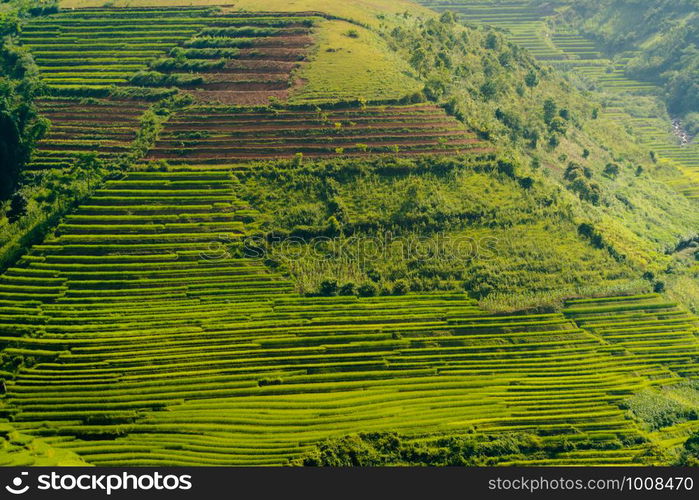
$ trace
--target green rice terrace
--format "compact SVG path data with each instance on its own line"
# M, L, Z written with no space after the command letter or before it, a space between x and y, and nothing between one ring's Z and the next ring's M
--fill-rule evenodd
M697 319L656 295L571 301L561 313L493 316L459 293L411 294L407 296L306 298L294 295L292 284L254 259L233 258L211 239L214 233L228 245L242 238L255 222L255 213L234 198L229 174L215 170L179 168L176 172L134 172L119 180L111 181L58 227L57 232L3 275L0 293L5 358L19 364L15 378L7 381L4 412L18 431L77 454L87 462L100 465L277 465L299 457L320 439L360 431L397 430L415 440L433 440L440 434L533 432L542 437L541 451L531 458L497 457L497 463L566 464L608 464L641 463L649 433L629 420L619 404L640 390L673 384L698 372Z
M395 436L422 455L388 465L662 465L695 463L685 443L699 432L699 320L694 305L699 257L695 145L672 145L658 116L629 114L627 94L648 96L656 87L626 77L592 42L568 26L552 23L566 2L422 2L429 8L455 11L476 28L440 36L450 45L462 44L473 59L467 64L444 52L434 54L442 80L424 74L424 58L405 57L396 41L421 37L410 22L428 30L451 21L409 1L392 10L385 2L297 2L285 13L283 1L184 5L171 1L100 2L73 0L17 11L20 28L4 40L3 58L30 64L36 121L47 124L15 179L17 192L3 201L0 300L0 465L193 466L324 465L321 449L349 437ZM358 272L359 263L334 253L329 241L376 236L383 230L407 239L482 238L486 247L452 256L458 263L448 270L430 253L402 261L389 257ZM459 109L449 85L510 70L515 106L525 102L550 115L521 125L543 131L524 135L534 153L511 146L493 129L474 127L472 117L491 109L499 121L514 123L483 83ZM554 72L571 69L595 84L604 98L589 105ZM307 252L317 240L340 273L321 277L321 254L295 256L287 246L300 237ZM629 123L615 146L595 141L609 129L595 129L599 101L609 122ZM459 441L471 445L454 460L430 460ZM673 162L660 173L650 167L650 151ZM501 27L526 53L484 27ZM592 155L605 173L578 164ZM508 57L480 54L499 46ZM560 105L542 104L553 90ZM541 69L529 53L557 70Z

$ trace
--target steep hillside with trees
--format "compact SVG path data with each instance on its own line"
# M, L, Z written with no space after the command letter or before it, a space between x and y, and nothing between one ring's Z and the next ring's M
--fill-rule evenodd
M699 2L695 0L635 0L631 1L611 0L598 1L585 0L574 3L565 16L571 23L596 39L611 54L622 54L626 51L634 51L626 63L626 72L632 77L655 82L663 86L665 99L671 112L677 116L683 117L692 133L699 131L699 70Z

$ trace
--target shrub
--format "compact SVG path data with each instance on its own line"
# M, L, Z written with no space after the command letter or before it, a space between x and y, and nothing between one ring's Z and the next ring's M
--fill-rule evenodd
M608 163L605 167L603 173L607 176L613 179L615 179L618 175L620 171L620 167L617 164L613 163Z
M393 285L393 295L404 295L408 293L410 289L409 283L405 279L401 279L396 281Z
M536 73L534 70L530 70L525 77L524 81L527 86L527 87L532 88L536 86L537 86L539 81Z
M24 195L19 191L12 196L9 209L7 213L7 217L10 223L14 223L22 217L27 214L28 201Z
M326 279L321 282L319 288L319 294L323 296L333 296L337 294L338 290L338 285L337 280L333 279Z
M497 95L498 89L496 82L492 80L488 80L480 87L480 91L482 95L485 100L491 100Z
M359 296L365 297L369 297L377 295L378 289L376 285L372 283L365 283L359 287L358 292Z
M543 119L546 124L550 125L556 114L557 110L557 105L553 99L549 98L544 101L543 107Z
M498 37L495 33L491 32L486 36L484 47L487 49L493 50L497 50L499 47L499 41Z

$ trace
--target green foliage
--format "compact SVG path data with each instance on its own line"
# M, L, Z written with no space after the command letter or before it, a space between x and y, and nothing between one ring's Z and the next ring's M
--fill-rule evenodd
M692 136L699 135L699 112L692 113L686 114L683 124L684 129Z
M608 163L605 167L603 173L604 171L604 174L613 179L614 179L618 176L620 172L620 168L617 164L613 163Z
M22 217L27 214L28 201L22 192L15 192L10 201L10 206L7 215L8 220L11 224L16 222Z
M290 272L302 294L317 294L330 279L335 287L350 282L358 295L401 294L409 290L466 290L479 299L496 293L515 294L537 291L547 303L546 294L574 295L585 286L636 286L637 274L611 256L613 245L593 245L587 236L579 234L567 195L514 157L504 157L490 163L448 158L351 160L312 162L290 168L284 164L260 165L238 175L240 196L266 215L260 228L269 244L266 250ZM334 218L333 229L327 223ZM352 295L349 289L340 295Z
M299 465L317 467L366 467L389 466L482 466L495 464L498 458L505 457L513 459L518 457L532 459L540 458L554 454L555 448L546 446L541 439L534 435L525 433L506 433L495 435L470 435L455 437L439 438L423 441L410 440L399 434L391 432L381 433L361 433L327 440L320 443L303 457L292 462L293 465Z
M525 76L525 83L529 88L533 88L537 86L539 82L539 79L537 74L534 70L530 70Z
M682 453L677 465L696 467L699 466L699 432L696 432L688 438L684 443Z
M588 168L571 162L566 169L564 177L570 183L566 186L582 199L595 205L599 205L601 200L602 195L600 185L596 182L590 180L593 176L592 171Z
M226 59L193 59L185 58L171 57L169 58L161 58L154 61L149 66L158 71L169 71L173 70L188 71L210 71L216 69L222 69L225 65ZM145 75L141 78L151 78L151 82L155 80L155 77L148 77ZM181 54L187 53L181 48ZM134 77L131 82L134 83Z
M192 86L202 84L204 80L203 76L184 74L168 74L155 71L140 71L132 76L128 81L133 85L149 87L187 86ZM188 70L193 68L184 68Z
M37 76L37 69L29 52L15 44L12 37L5 37L0 48L0 200L11 196L24 166L28 161L35 145L45 134L49 125L48 121L39 116L33 101L41 86Z
M682 422L699 419L699 414L697 408L688 405L675 395L668 389L659 391L647 390L639 393L628 399L624 402L623 407L627 409L653 431L674 425Z
M555 100L551 98L547 98L544 102L543 107L543 118L545 123L550 125L552 121L556 115L558 108Z
M570 22L595 38L613 55L631 49L639 51L625 64L625 71L632 77L655 82L663 86L665 99L671 112L682 115L699 110L699 32L699 17L696 0L639 0L632 2L621 0L584 0L573 4L572 9L566 14Z

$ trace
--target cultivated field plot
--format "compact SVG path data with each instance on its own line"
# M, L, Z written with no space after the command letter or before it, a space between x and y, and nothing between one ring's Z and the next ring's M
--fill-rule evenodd
M526 464L639 464L645 435L618 405L627 397L646 387L671 384L692 373L697 362L696 319L655 296L570 303L565 313L491 316L462 294L452 293L362 298L353 297L305 298L294 295L291 283L268 271L259 259L236 257L235 248L255 224L255 212L236 200L234 184L226 171L181 168L175 172L139 171L109 183L58 228L56 235L37 247L0 278L0 331L5 355L21 363L17 378L8 382L4 413L21 433L41 437L55 447L70 450L96 465L274 465L287 463L323 438L360 431L394 430L423 441L447 433L527 431L539 434L549 451L529 457ZM523 463L502 456L501 463Z
M43 98L37 102L42 115L51 121L51 126L46 137L40 141L27 169L36 170L71 167L76 156L83 153L96 153L98 157L106 161L128 154L130 147L138 132L140 118L147 108L149 103L135 100L58 98Z
M622 349L638 359L667 366L675 373L685 377L693 377L699 374L699 344L696 339L699 330L696 317L657 296L650 295L646 296L585 299L569 301L564 311L565 316L571 318L582 328L600 337L614 349Z
M507 31L511 34L510 39L514 42L530 51L532 55L542 60L553 61L567 58L565 53L553 44L546 26L545 20L556 13L556 8L563 4L559 2L542 2L537 6L526 0L495 2L488 0L473 1L461 0L421 0L420 4L438 11L451 11L459 14L461 19L469 23L491 25Z
M610 100L604 111L605 116L626 124L631 127L639 138L658 158L670 160L679 167L683 175L679 178L666 181L688 197L695 199L699 198L699 143L696 139L689 144L680 144L679 140L673 135L670 125L663 120L650 116L630 116L623 112L623 103L618 98Z
M24 28L21 40L35 55L43 79L56 94L104 95L115 85L158 89L175 88L187 90L201 100L217 100L229 103L248 104L267 104L270 97L285 99L292 84L291 72L304 60L307 50L313 43L311 32L314 25L320 18L316 14L246 13L221 14L215 9L187 8L145 8L141 9L82 9L62 12L33 20Z
M146 69L150 60L160 57L198 32L210 19L208 9L84 9L63 11L59 13L34 19L23 27L21 42L30 48L37 62L43 79L51 88L67 90L83 88L106 89L115 84L126 84L131 76L138 71Z
M371 154L394 154L403 155L426 154L484 153L488 151L478 139L453 118L447 116L442 109L430 104L402 106L375 106L319 110L267 110L233 109L226 107L194 107L170 119L155 146L148 155L149 160L165 160L172 164L223 164L243 160L289 158L299 153L312 158L335 156L363 156Z

